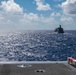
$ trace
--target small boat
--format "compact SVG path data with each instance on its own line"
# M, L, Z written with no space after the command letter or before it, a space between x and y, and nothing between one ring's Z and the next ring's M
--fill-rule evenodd
M60 33L64 33L64 30L61 26L61 25L53 31L56 31L54 32Z
M67 62L68 60L68 64L75 66L76 66L76 59L72 58L73 57L68 57Z

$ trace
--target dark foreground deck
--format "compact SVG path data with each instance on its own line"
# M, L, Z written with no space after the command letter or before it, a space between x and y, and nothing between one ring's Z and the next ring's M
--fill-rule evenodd
M18 63L14 64L13 63L9 64L5 64L7 63L3 64L0 63L0 75L76 75L76 68L75 68L71 66L66 63L38 63L40 64L36 63L37 64L33 63L29 63L31 64L26 63L24 64L25 63L20 63L16 64Z

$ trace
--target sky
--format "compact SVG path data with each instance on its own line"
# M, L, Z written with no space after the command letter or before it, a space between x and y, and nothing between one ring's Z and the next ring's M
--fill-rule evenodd
M0 0L0 30L53 30L60 25L62 25L62 27L66 30L76 30L76 0Z

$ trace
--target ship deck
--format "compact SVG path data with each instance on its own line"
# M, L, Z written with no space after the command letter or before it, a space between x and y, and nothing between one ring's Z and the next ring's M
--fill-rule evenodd
M57 61L53 62L0 62L0 75L76 75L76 68L70 65L65 61L66 62L61 61L63 62L59 61L55 62Z

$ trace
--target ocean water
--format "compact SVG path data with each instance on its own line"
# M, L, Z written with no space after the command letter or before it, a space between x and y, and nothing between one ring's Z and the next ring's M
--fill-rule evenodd
M76 31L65 31L65 33L63 34L58 34L52 31L48 30L47 31L45 30L40 30L38 31L12 31L4 32L0 32L0 61L63 61L67 60L67 57L72 57L76 58Z

